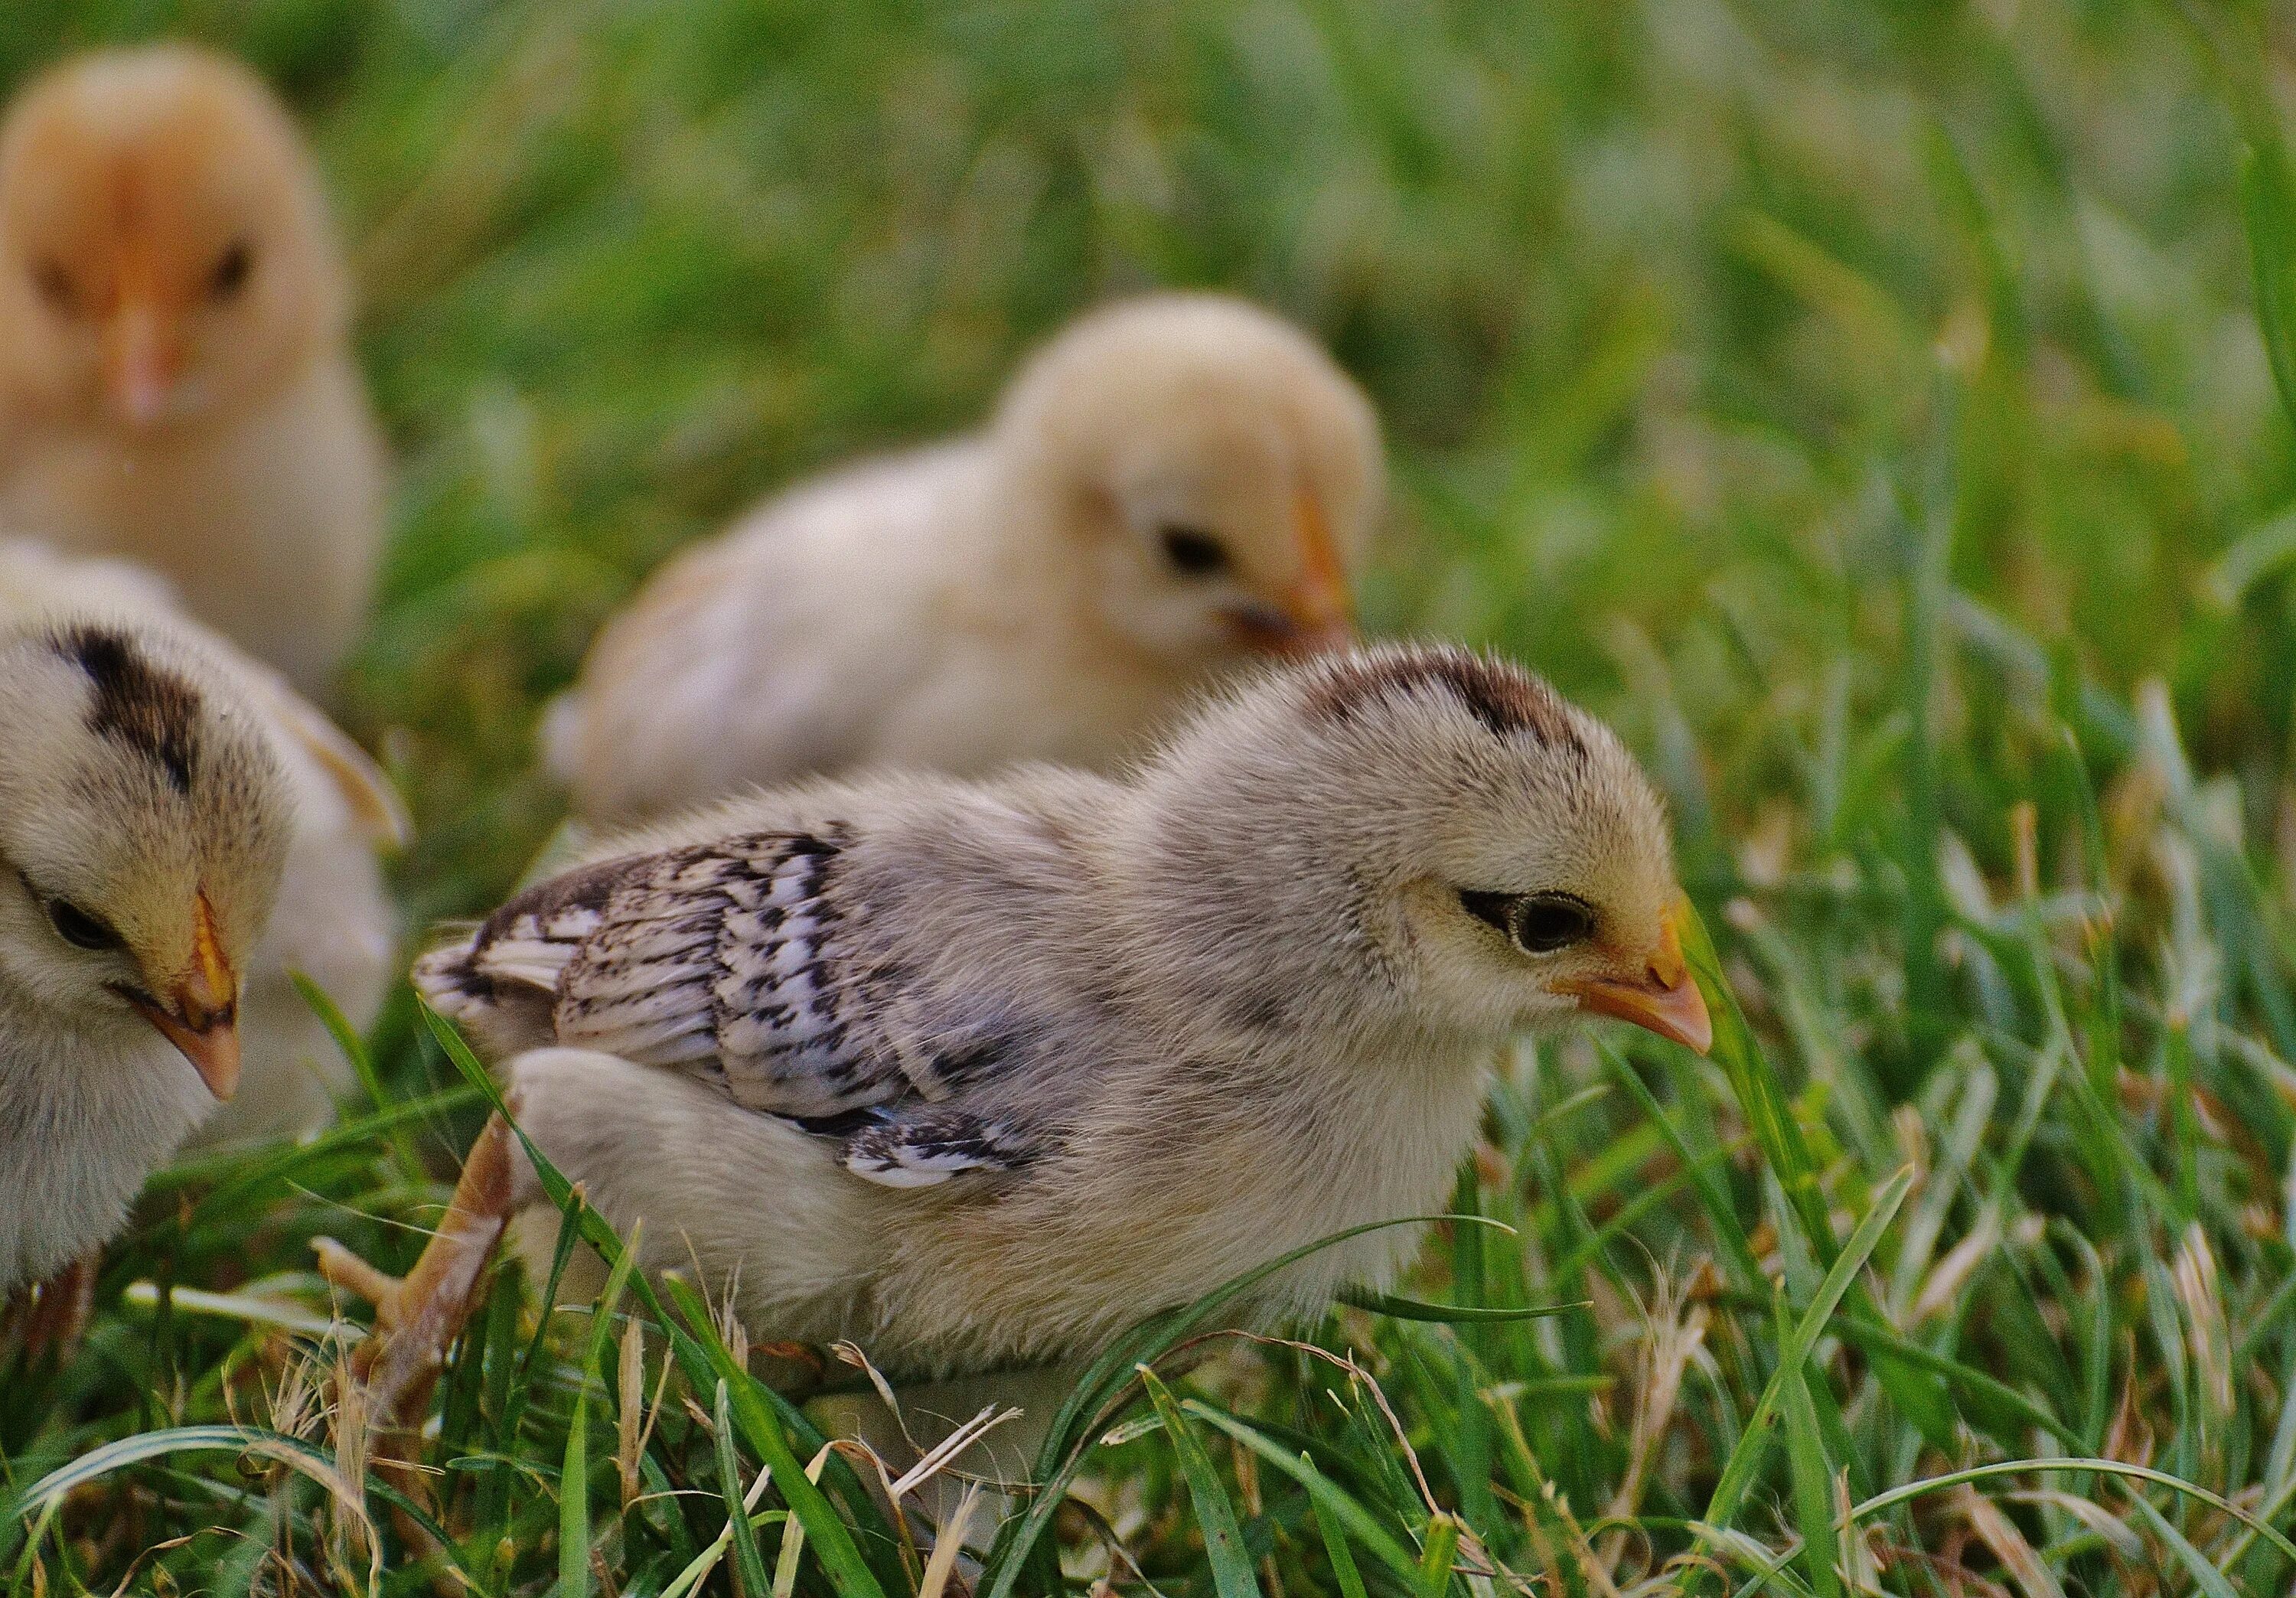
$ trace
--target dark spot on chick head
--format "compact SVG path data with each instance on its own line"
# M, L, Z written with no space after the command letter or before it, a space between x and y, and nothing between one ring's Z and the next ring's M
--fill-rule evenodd
M1464 709L1496 737L1526 736L1542 746L1564 748L1583 755L1584 747L1566 702L1541 679L1509 662L1451 647L1407 647L1361 652L1322 668L1308 688L1307 709L1310 716L1343 725L1406 699L1442 695Z
M195 727L203 704L198 690L186 680L154 662L127 635L101 627L78 625L58 633L53 643L57 654L84 670L94 689L86 717L91 732L117 743L152 766L179 794L190 794L196 747Z

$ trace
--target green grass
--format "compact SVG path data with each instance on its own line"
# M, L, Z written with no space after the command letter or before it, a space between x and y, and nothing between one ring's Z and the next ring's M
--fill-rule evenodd
M1156 283L1231 285L1313 325L1380 401L1396 461L1398 515L1365 608L1378 629L1456 634L1515 651L1620 725L1672 794L1685 876L1715 937L1716 1056L1595 1033L1510 1061L1453 1209L1408 1292L1475 1312L1584 1304L1539 1319L1346 1307L1293 1344L1197 1342L1180 1317L1152 1321L1086 1381L1037 1470L1046 1483L967 1579L993 1598L1091 1579L1210 1598L1487 1598L1507 1593L2266 1594L2296 1582L2296 183L2276 107L2289 74L2284 17L2210 0L1975 4L1190 0L1032 5L94 0L0 9L0 81L70 45L180 27L249 53L310 117L360 262L363 352L403 464L385 607L348 689L348 719L392 758L422 826L398 873L410 927L488 906L558 818L530 765L534 717L603 616L668 551L798 471L976 416L1021 349L1097 297ZM903 1595L934 1587L854 1472L783 1400L746 1374L692 1296L629 1279L619 1320L532 1316L542 1290L504 1273L442 1383L431 1483L448 1552L427 1569L403 1561L406 1481L340 1452L318 1346L278 1306L323 1307L306 1246L321 1231L388 1262L411 1259L480 1103L401 998L371 1042L379 1091L321 1143L169 1172L109 1259L94 1335L53 1381L0 1383L0 1576L22 1593L363 1588L380 1535L389 1592Z

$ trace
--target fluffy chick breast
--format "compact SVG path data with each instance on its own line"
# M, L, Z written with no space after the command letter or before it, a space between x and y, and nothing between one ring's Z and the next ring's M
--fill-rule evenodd
M1168 295L1127 302L1086 316L1041 351L1019 374L989 427L972 437L858 467L767 501L722 537L674 560L599 636L577 688L554 709L545 733L551 758L586 818L621 824L654 818L758 784L892 765L974 774L1029 758L1102 766L1131 749L1207 681L1262 655L1329 647L1347 635L1349 576L1360 563L1382 499L1382 463L1376 422L1361 393L1310 340L1262 309L1213 295Z
M1648 784L1611 733L1513 667L1449 649L1394 649L1277 673L1210 709L1126 778L1037 766L987 783L903 775L758 796L618 843L506 905L472 934L418 963L417 987L502 1059L525 1127L624 1232L642 1217L651 1266L699 1260L760 1335L856 1339L897 1372L942 1373L1076 1354L1150 1308L1187 1300L1257 1264L1339 1230L1437 1208L1477 1122L1484 1069L1506 1037L1595 1009L1703 1047L1706 1013L1682 962L1667 826ZM1390 1274L1411 1241L1403 1229L1370 1235L1293 1268L1266 1313L1318 1307L1340 1281Z
M335 1098L349 1086L350 1066L291 982L291 970L308 975L361 1031L372 1023L395 971L398 927L381 873L380 852L402 838L406 823L387 780L358 747L273 672L185 618L161 581L124 562L66 559L29 541L0 539L0 628L9 633L78 619L121 626L135 635L177 640L198 653L219 698L255 725L281 768L291 807L275 904L244 966L239 1021L242 1057L241 1086L231 1101L207 1114L191 1143L205 1147L310 1132L330 1119Z
M311 693L322 692L365 619L381 530L385 472L379 435L348 348L348 283L313 165L289 116L255 76L234 61L189 46L169 45L87 55L64 62L22 91L0 130L0 512L12 526L83 553L126 556L164 572L194 613Z

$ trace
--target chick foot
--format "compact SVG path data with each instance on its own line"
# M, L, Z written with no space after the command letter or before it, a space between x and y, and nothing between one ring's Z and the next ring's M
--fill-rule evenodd
M365 1387L369 1414L380 1424L414 1423L427 1403L446 1355L467 1321L482 1274L510 1217L512 1197L511 1134L505 1120L493 1115L472 1147L446 1214L412 1271L404 1278L390 1277L329 1237L314 1240L319 1272L332 1285L371 1301L376 1309L375 1331L353 1354L351 1373Z

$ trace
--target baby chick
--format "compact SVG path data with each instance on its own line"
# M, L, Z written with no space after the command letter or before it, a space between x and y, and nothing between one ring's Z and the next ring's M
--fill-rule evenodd
M187 46L169 45L78 57L25 89L0 133L0 520L75 551L122 555L165 572L193 613L285 674L303 693L321 694L365 619L381 529L385 471L380 438L347 346L348 282L312 164L289 117L259 81L237 63Z
M185 639L128 623L86 620L12 627L0 640L0 1296L70 1269L117 1230L144 1177L238 1082L240 985L271 910L292 842L295 799L269 735L227 672Z
M65 559L29 542L0 540L0 630L12 631L45 620L65 623L95 617L136 634L166 633L201 651L212 677L229 683L229 715L253 725L268 741L293 801L283 878L275 910L243 963L239 1015L243 1068L239 1094L204 1122L191 1142L204 1147L306 1132L324 1124L348 1079L350 1066L291 981L290 970L303 971L362 1030L373 1020L395 971L397 922L381 874L378 847L398 840L406 824L387 781L361 750L273 672L187 620L152 575L119 562Z
M1591 1013L1621 1018L1702 1051L1711 1029L1677 934L1680 903L1660 801L1614 734L1515 666L1448 647L1393 647L1284 668L1212 705L1127 778L1035 766L987 782L898 775L751 797L619 843L507 903L472 934L418 963L418 988L498 1060L524 1130L627 1237L640 1219L649 1269L696 1262L757 1335L814 1341L851 1338L891 1373L932 1376L1076 1356L1152 1308L1185 1302L1274 1257L1351 1226L1439 1210L1478 1123L1485 1072L1506 1038ZM402 1293L332 1250L336 1279L382 1293L388 1326L452 1327L432 1288L471 1283L506 1209L537 1193L496 1124L472 1162L444 1242ZM1257 1309L1275 1319L1319 1308L1343 1282L1389 1279L1413 1246L1405 1228L1369 1233L1292 1266ZM376 1358L414 1381L432 1359L386 1344Z
M1349 572L1362 558L1383 493L1377 420L1362 395L1318 348L1292 326L1247 303L1208 295L1167 295L1126 302L1081 319L1026 365L983 433L849 471L767 502L722 538L685 553L658 575L595 643L578 688L556 706L545 729L551 761L590 822L650 820L757 784L881 765L975 774L1025 758L1100 766L1128 749L1210 677L1259 654L1329 648L1349 635Z

